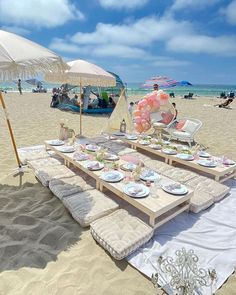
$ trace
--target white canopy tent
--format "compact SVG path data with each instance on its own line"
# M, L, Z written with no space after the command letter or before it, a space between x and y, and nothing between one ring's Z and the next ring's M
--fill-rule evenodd
M10 81L18 79L25 79L33 77L39 74L43 74L49 71L52 72L56 71L57 73L65 71L68 67L59 56L55 53L29 40L15 34L0 30L0 81ZM19 167L21 167L21 163L18 155L16 145L7 110L2 93L0 92L0 104L3 108L5 115L13 146L17 161Z

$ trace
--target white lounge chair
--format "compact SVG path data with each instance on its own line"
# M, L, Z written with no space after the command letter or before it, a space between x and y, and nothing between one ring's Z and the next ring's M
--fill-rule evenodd
M202 122L200 120L192 118L184 118L181 120L185 120L185 124L183 125L182 129L178 130L176 127L176 123L178 123L175 121L168 125L168 126L165 131L168 133L167 138L168 136L168 140L176 140L186 142L191 146L191 145L194 141L194 136L201 127L202 126Z

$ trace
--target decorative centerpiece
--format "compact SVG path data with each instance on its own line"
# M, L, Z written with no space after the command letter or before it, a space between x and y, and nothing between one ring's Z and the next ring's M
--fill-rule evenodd
M59 139L60 140L67 140L68 138L68 132L69 128L67 126L68 120L66 119L61 119L59 125L60 123Z
M100 148L96 153L96 160L100 162L103 162L106 154L107 154L107 149L103 148Z
M121 123L120 124L120 132L122 133L126 133L126 123L124 119L123 119Z
M139 165L133 170L132 174L132 178L133 177L135 181L139 181L140 179L141 169L142 171L141 165Z
M165 258L162 256L158 257L159 272L152 275L152 280L154 287L158 288L158 284L159 278L166 283L166 285L174 291L176 295L193 295L199 293L196 291L200 291L199 288L204 287L211 287L211 295L212 293L212 286L217 277L215 269L209 270L211 269L206 270L202 268L198 268L197 263L199 259L192 249L187 251L184 247L180 250L177 250L175 253L177 257L175 261L170 255ZM169 279L167 282L163 275L166 274Z

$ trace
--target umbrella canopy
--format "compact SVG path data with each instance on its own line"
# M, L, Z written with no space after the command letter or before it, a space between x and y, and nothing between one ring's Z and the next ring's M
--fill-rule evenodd
M160 88L166 88L173 87L177 85L178 81L175 80L165 76L156 76L151 78L146 81L145 82L142 86L142 88L153 88L153 85L157 83Z
M19 36L15 34L0 30L0 81L12 81L19 78L26 79L36 75L44 73L50 71L63 71L68 67L57 54L29 40ZM3 97L2 93L0 91L0 105L3 109L6 117L7 124L14 149L17 161L19 167L21 167L21 163L18 154L16 145L7 110Z
M22 79L26 79L30 77L35 76L40 73L45 73L49 71L60 71L64 70L68 68L59 56L53 52L31 41L15 34L0 30L0 81L9 81L20 78Z
M123 88L125 88L124 84L120 77L116 74L112 72L108 71L108 73L109 73L115 77L116 81L116 87Z
M94 64L88 62L84 60L76 60L67 63L70 69L64 72L63 74L59 73L58 74L52 73L46 74L45 78L47 81L59 83L67 83L75 85L90 86L116 86L116 81L113 75L112 75L100 67Z
M36 79L29 79L24 82L26 82L31 85L36 86L42 86L42 82Z
M185 80L183 80L179 82L178 81L177 86L192 86L192 83L189 82Z

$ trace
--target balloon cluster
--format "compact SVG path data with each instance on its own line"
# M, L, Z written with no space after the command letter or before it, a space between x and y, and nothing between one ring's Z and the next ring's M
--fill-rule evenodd
M169 95L165 93L162 91L153 91L145 96L142 100L138 102L136 110L133 113L135 130L140 133L144 132L150 129L151 127L151 121L150 114L156 112L160 111L161 106L167 104L168 102Z

